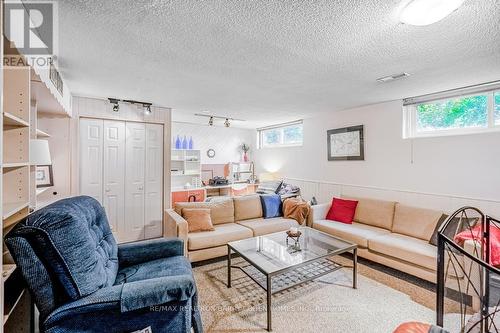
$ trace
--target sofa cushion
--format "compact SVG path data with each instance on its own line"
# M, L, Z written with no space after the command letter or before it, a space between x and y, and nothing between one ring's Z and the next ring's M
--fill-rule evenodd
M365 224L386 229L391 230L393 222L395 206L396 203L392 201L377 200L373 199L345 197L345 199L355 200L358 201L356 212L354 217L354 221Z
M210 208L210 213L213 226L214 225L234 222L234 208L233 201L231 198L209 202L180 202L176 203L174 209L179 215L183 216L182 211L183 208Z
M336 198L334 197L329 211L325 219L343 223L352 224L358 202L354 200L349 200Z
M390 233L388 234L382 235L369 239L368 246L369 250L375 252L414 264L432 270L436 270L437 266L437 247L430 244L427 241L408 236L395 233Z
M276 232L285 231L293 227L300 227L296 220L279 217L274 218L265 219L261 218L236 222L243 226L252 230L254 236L258 236L272 233Z
M283 206L280 195L274 194L262 194L264 195L260 195L261 204L264 218L271 218L283 216L283 210L282 206Z
M196 233L192 233L188 234L188 250L196 250L219 246L227 244L229 242L243 239L253 237L253 233L250 229L235 223L227 223L214 226L215 231L204 231Z
M392 232L409 236L429 241L438 222L442 215L442 212L426 209L407 206L398 203L396 206L393 225Z
M248 219L260 218L263 216L262 207L259 195L246 195L248 196L235 197L233 198L234 202L234 217L235 221L247 220Z
M368 240L373 237L390 233L389 231L385 229L359 223L348 224L326 220L316 220L313 224L313 228L327 233L329 234L355 243L359 246L363 248L368 248Z
M183 208L183 214L188 224L188 232L211 231L215 230L214 229L211 219L210 212L210 208Z

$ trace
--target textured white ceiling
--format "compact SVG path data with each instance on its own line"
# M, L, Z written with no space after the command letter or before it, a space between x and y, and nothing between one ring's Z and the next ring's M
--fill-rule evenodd
M65 0L59 2L60 48L59 67L71 90L79 95L139 99L174 108L174 119L187 121L194 112L209 110L216 114L248 119L244 127L259 126L306 117L318 112L327 112L500 79L500 0L466 0L463 6L441 22L425 27L408 26L398 22L398 12L408 0L245 0L219 1L103 0L99 1ZM411 78L386 84L376 83L375 78L405 71L412 74Z

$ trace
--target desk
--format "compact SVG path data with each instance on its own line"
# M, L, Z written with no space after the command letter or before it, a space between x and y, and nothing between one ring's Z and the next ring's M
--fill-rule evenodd
M244 195L255 193L257 188L260 184L237 183L225 185L217 186L207 186L195 188L185 189L172 189L172 208L174 207L176 202L190 202L188 201L203 202L207 197L222 196L228 196L228 197ZM240 184L243 185L247 184L247 187L241 190L233 188Z
M257 188L260 185L255 183L254 184L244 183L235 183L233 184L217 186L205 186L206 192L206 197L221 196L237 196L250 194L255 193ZM246 188L240 190L236 188L239 185L247 185Z

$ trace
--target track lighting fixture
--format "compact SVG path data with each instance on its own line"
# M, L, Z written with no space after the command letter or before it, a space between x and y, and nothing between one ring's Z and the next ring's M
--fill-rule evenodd
M217 118L218 119L224 120L224 123L225 127L230 127L231 125L231 121L244 121L246 120L238 119L234 118L225 116L221 116L206 114L206 112L205 111L201 111L204 113L198 113L194 116L205 117L209 118L208 125L210 126L214 126L214 122Z
M118 112L119 110L119 101L121 100L113 98L108 98L109 102L113 104L113 110L114 112Z
M114 105L113 106L113 111L118 113L119 109L119 102L129 103L134 105L137 104L142 105L144 112L145 115L150 115L152 112L152 108L151 110L152 103L136 101L134 100L121 100L114 98L108 98L109 102Z
M151 105L153 104L150 103L143 103L144 112L146 115L150 115L152 113L151 109Z

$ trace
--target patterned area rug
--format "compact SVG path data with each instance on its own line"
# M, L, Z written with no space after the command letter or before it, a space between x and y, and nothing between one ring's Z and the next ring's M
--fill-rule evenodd
M358 264L358 289L352 289L352 269L347 267L312 281L273 295L273 332L329 332L390 333L401 323L409 321L435 322L435 313L430 304L434 304L435 296L432 291L362 264ZM266 328L266 294L257 284L237 269L233 269L232 289L226 288L227 269L225 260L214 263L195 267L194 272L200 296L200 302L205 332L264 332ZM343 257L335 257L336 261L348 266L353 263ZM232 262L238 264L239 258Z

